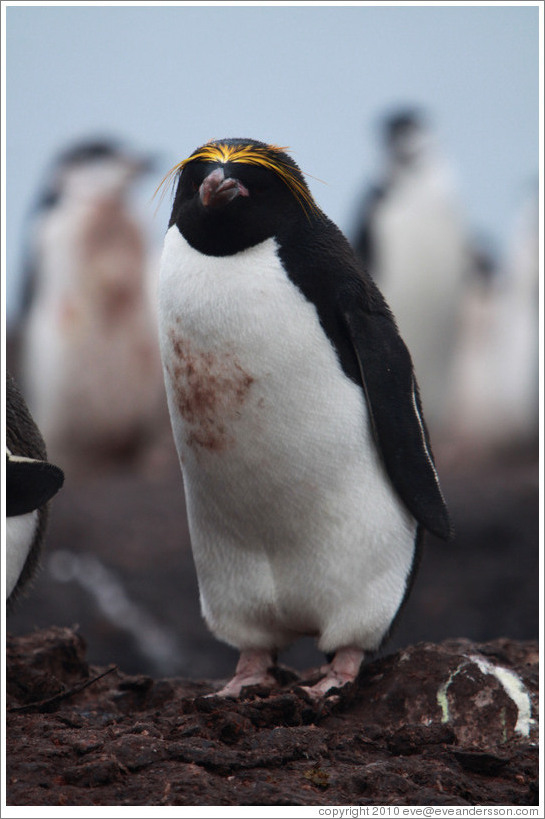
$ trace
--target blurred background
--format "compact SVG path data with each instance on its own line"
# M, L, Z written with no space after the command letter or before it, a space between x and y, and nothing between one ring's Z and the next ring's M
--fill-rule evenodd
M66 471L65 487L54 500L40 574L7 623L14 634L49 625L80 625L93 662L154 675L227 676L237 653L216 641L202 624L185 516L182 481L169 429L156 343L154 291L162 240L169 218L171 195L153 196L168 169L209 138L249 137L290 147L320 207L341 227L387 297L414 358L443 487L458 533L452 545L428 539L415 589L387 651L423 639L537 638L539 589L538 350L539 8L534 6L200 6L11 6L4 8L6 39L6 291L5 320L7 360L43 433L51 459ZM309 639L302 641L281 659L300 668L322 661Z

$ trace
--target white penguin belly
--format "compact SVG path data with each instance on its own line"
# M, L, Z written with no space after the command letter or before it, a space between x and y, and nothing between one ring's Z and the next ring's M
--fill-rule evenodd
M402 336L411 352L427 422L432 431L440 432L447 420L452 397L452 366L457 338L462 290L468 268L467 241L464 230L448 191L435 187L433 178L415 180L389 195L378 211L376 221L377 255L381 289L395 317Z
M344 375L335 351L321 328L316 309L289 280L279 260L273 239L230 257L208 257L192 249L173 225L167 233L162 260L159 294L160 341L172 426L184 476L189 523L204 616L215 635L239 648L280 648L302 634L316 634L324 652L345 644L374 649L381 641L402 600L413 559L416 524L394 492L382 466L371 435L362 390Z
M39 272L37 293L26 323L22 352L25 394L30 408L47 442L50 455L64 465L110 448L115 451L130 443L140 431L153 426L160 405L161 369L154 328L154 317L143 274L145 257L126 240L119 249L114 240L119 223L108 224L108 216L101 217L113 245L89 247L89 234L100 212L91 203L58 209L43 220L38 246Z
M6 599L10 596L15 587L27 560L34 538L38 521L38 509L26 514L6 517Z

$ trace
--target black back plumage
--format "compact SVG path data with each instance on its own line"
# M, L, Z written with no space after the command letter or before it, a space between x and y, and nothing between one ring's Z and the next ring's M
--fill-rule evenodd
M46 460L46 447L42 436L31 415L15 381L11 375L7 372L6 377L6 444L9 450L14 454L37 460Z
M279 254L290 278L316 307L322 327L335 348L345 374L363 388L377 446L392 484L411 513L427 529L442 538L449 539L452 535L452 527L435 468L410 354L399 333L393 317L382 295L370 277L360 268L346 239L336 226L324 217L317 224L301 225L296 239L280 245Z

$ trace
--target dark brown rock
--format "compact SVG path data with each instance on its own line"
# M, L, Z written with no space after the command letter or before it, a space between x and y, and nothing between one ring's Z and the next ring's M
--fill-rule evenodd
M287 675L285 687L268 697L262 692L250 692L240 701L201 696L212 692L218 683L162 680L115 671L78 690L81 680L93 681L101 669L87 667L80 635L69 629L53 629L9 640L8 677L11 681L7 722L7 800L10 805L435 805L534 805L538 797L537 699L537 644L502 640L480 645L461 640L436 645L423 643L367 664L357 683L337 700L314 705L298 691L298 676ZM38 701L44 691L44 679L75 693L60 700L52 713L37 706L32 712L16 710L22 704Z

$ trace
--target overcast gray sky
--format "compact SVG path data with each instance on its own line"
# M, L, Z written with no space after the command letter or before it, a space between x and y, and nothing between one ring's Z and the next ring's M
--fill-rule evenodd
M136 149L159 156L158 174L140 189L140 203L155 241L160 242L168 217L168 200L157 212L148 199L160 178L172 165L210 137L251 137L290 147L303 170L325 182L308 179L320 207L349 234L353 210L363 188L381 168L376 126L379 118L398 105L417 104L430 111L445 150L458 171L461 195L471 227L502 247L521 199L538 174L538 6L516 3L511 6L413 5L258 5L154 4L39 6L4 4L6 15L7 308L9 317L16 308L26 217L51 159L74 140L98 134L112 134Z

